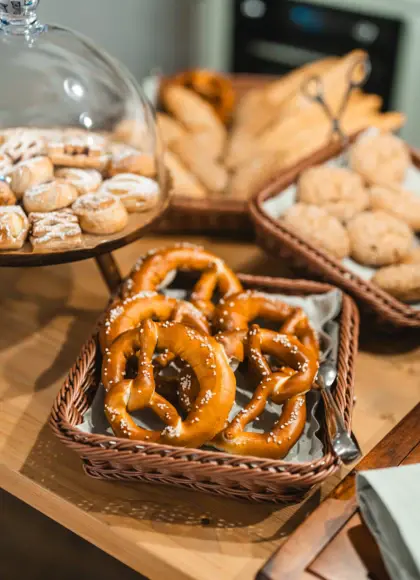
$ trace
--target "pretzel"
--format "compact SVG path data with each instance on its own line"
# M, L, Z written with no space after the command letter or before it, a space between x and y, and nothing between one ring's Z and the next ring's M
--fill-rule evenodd
M259 317L267 319L271 321L283 323L280 332L286 334L294 334L304 346L311 348L318 356L319 350L318 340L316 334L303 310L287 304L278 299L270 297L263 293L249 290L229 297L228 299L221 299L214 312L213 319L213 326L216 331L232 333L233 332L248 331L249 323ZM237 347L237 341L233 340L233 344L224 346L233 353ZM235 334L230 334L231 339L235 339Z
M244 350L250 365L261 381L258 385L251 400L212 442L213 446L226 452L244 455L281 459L286 456L302 435L306 419L306 404L305 393L311 389L318 370L318 360L314 352L304 346L294 337L253 326L247 334L244 343ZM283 404L281 414L271 431L263 434L245 431L246 426L262 414L269 399L278 404ZM264 355L270 355L286 365L273 372Z
M195 286L191 295L191 302L209 318L213 315L214 307L211 300L217 287L222 296L228 296L242 291L242 285L236 276L221 259L199 247L183 244L172 248L155 251L139 262L126 284L124 291L125 295L146 291L156 291L171 272L179 270L204 272Z
M199 447L214 437L224 426L235 399L236 381L223 349L214 338L201 334L194 330L178 323L156 323L149 319L137 329L126 332L113 343L103 363L102 380L106 391L105 404L105 413L114 433L119 437L141 440L184 447ZM200 386L199 393L193 409L183 421L175 408L164 398L156 393L152 357L156 348L161 350L168 349L193 368ZM167 425L162 431L150 431L137 426L129 413L133 411L149 408ZM135 379L125 379L127 362L134 355L138 361L138 373Z
M209 325L203 314L190 303L181 301L151 292L146 291L114 303L107 313L99 334L100 345L103 352L112 345L116 338L125 332L139 326L141 322L149 318L157 319L161 321L170 321L182 323L192 327L204 334L209 335Z
M196 93L210 104L219 116L223 123L227 124L229 121L233 112L235 104L235 93L231 82L224 76L205 70L193 70L179 74L168 81L164 87L170 84L175 84L194 91Z

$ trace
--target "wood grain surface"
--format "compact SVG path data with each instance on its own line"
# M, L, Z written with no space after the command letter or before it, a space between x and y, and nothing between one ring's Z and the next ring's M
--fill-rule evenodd
M105 483L92 480L84 475L78 458L56 440L46 425L52 404L66 374L107 300L107 291L94 261L42 268L0 270L0 310L2 326L0 337L0 485L7 491L149 578L250 580L274 552L347 472L333 478L302 505L287 507L251 505L184 491L155 486ZM368 452L420 399L420 352L418 335L406 333L388 336L368 331L362 337L362 351L357 359L356 398L354 430L364 452ZM250 244L187 238L191 242L201 243L227 260L236 270L256 274L283 275L288 272L283 263L266 257L261 250ZM156 246L165 246L178 238L145 239L115 254L124 274L142 252Z
M420 403L366 456L295 532L263 568L258 576L259 580L300 580L302 573L312 573L322 580L360 580L370 578L377 580L389 580L377 545L361 518L356 499L356 476L358 472L367 470L394 467L418 462L420 458Z

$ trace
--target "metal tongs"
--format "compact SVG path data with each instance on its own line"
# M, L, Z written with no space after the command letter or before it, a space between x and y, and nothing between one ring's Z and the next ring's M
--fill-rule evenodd
M331 140L337 137L343 144L346 148L350 140L343 130L342 120L353 91L364 86L371 73L371 62L368 55L364 55L355 60L348 73L348 85L344 94L342 102L337 112L333 111L327 102L325 97L323 84L320 76L313 76L304 81L301 89L304 96L310 100L319 104L323 109L327 117L331 122L332 127Z

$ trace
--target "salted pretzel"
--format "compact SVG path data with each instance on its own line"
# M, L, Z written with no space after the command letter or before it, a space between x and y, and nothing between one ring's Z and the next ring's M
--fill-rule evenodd
M223 123L227 124L232 116L235 104L235 93L232 84L226 77L207 70L192 70L177 75L169 79L163 86L163 92L166 86L173 84L180 85L195 92L211 105Z
M155 251L149 254L138 263L134 271L126 283L123 293L125 296L143 291L156 291L165 280L171 272L180 270L202 272L202 276L194 287L191 296L191 302L209 318L213 315L214 308L212 297L217 287L221 295L226 297L242 291L242 285L231 269L226 265L224 261L202 248L186 244L182 244L171 248Z
M281 333L295 335L303 345L311 348L314 352L319 353L318 338L305 313L301 308L291 306L280 300L257 291L249 290L226 298L222 298L214 311L213 320L214 329L220 332L247 331L250 323L257 318L262 318L275 322L279 322L283 324L280 330ZM240 341L234 341L235 334L229 335L234 342L230 346L226 345L228 349L235 350L235 346L240 349Z
M318 369L318 359L315 352L301 344L295 337L260 328L255 325L247 332L243 343L244 353L252 369L257 375L260 381L250 401L212 442L213 447L231 453L278 459L284 458L302 435L306 419L306 402L305 393L312 388ZM269 433L245 432L246 426L262 414L269 399L278 404L283 404L280 416ZM284 365L273 373L266 358L267 354Z
M102 381L106 390L105 411L108 420L116 436L184 447L199 447L214 437L224 426L235 399L236 381L222 346L213 338L181 324L168 322L156 323L148 318L139 328L126 332L114 341L104 359L102 371ZM156 392L152 358L156 348L160 350L167 349L193 368L200 387L193 408L184 421L173 405ZM149 408L167 425L162 431L151 431L137 426L129 412ZM138 360L137 376L132 379L126 378L127 363L134 355Z
M155 292L146 291L113 303L109 309L99 333L99 337L102 353L111 346L115 339L125 332L137 327L145 320L149 318L161 321L179 322L192 327L204 334L209 335L209 325L204 315L190 303L161 295Z

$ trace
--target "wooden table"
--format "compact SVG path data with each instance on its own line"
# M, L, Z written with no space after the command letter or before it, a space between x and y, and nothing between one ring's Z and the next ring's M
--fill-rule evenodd
M0 309L2 325L0 340L1 403L0 408L0 484L5 490L149 578L194 579L251 579L288 536L347 473L345 469L302 505L289 507L250 505L189 492L155 486L118 484L94 481L83 474L78 458L55 439L46 424L51 406L65 375L107 301L107 291L93 262L34 269L4 269L0 271ZM420 359L419 336L404 334L399 337L369 334L362 338L362 350L357 361L357 400L353 428L365 453L389 432L420 399ZM255 246L243 243L190 239L202 243L228 261L236 270L249 273L277 275L288 274L283 265L267 257ZM170 243L170 238L144 240L115 254L124 273L145 249ZM48 537L49 554L59 553L58 534ZM74 562L80 557L76 549L73 558ZM33 549L41 554L35 542Z
M280 549L263 568L258 576L258 580L366 580L371 577L377 580L389 580L379 549L368 529L362 520L358 507L356 493L356 477L358 472L374 469L380 469L420 463L420 403L372 450L290 537Z

